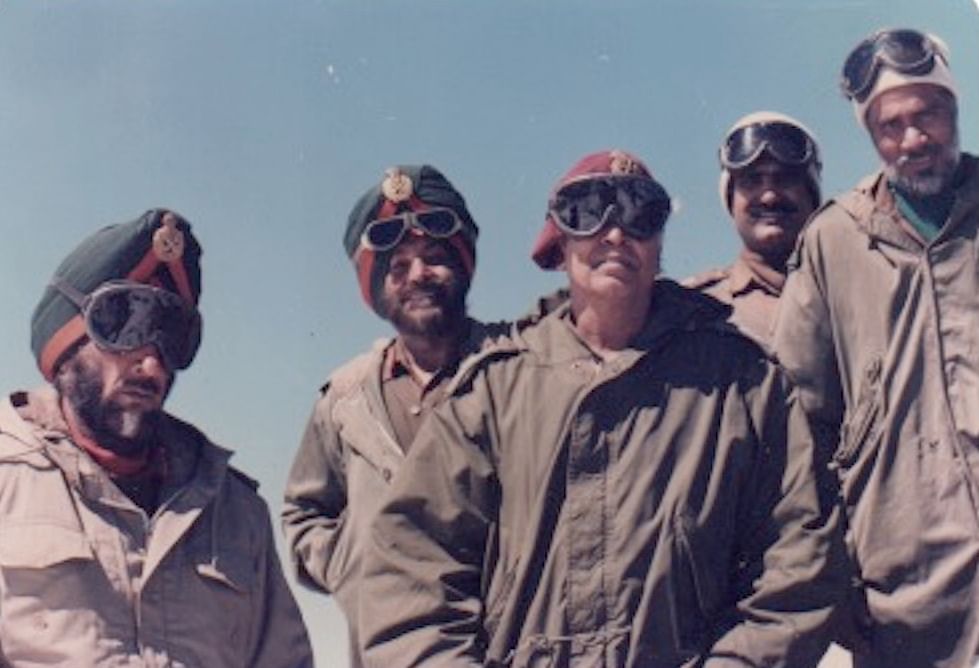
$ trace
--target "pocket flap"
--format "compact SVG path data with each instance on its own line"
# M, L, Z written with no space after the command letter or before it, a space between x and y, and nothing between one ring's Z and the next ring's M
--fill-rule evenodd
M233 554L231 555L220 555L205 562L196 564L196 570L201 576L220 583L240 593L248 593L253 589L256 575L248 559Z
M0 524L0 566L8 568L29 568L40 569L71 560L94 560L94 554L87 537L77 528L46 523Z

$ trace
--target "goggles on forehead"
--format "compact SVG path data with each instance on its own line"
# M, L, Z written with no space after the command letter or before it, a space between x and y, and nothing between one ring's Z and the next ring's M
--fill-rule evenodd
M564 185L552 196L549 206L549 212L556 226L564 233L576 237L587 237L597 234L608 222L615 222L627 235L640 240L649 239L662 230L671 210L670 200L664 188L648 177L626 176L588 176Z
M887 66L900 73L921 75L929 73L934 68L936 55L947 62L947 56L942 46L938 44L929 36L916 30L906 29L892 29L880 31L859 43L848 55L842 70L841 89L846 97L860 103L864 102L872 90L882 66Z
M361 243L365 248L378 252L391 250L400 243L407 231L413 227L428 236L438 239L445 239L461 231L463 222L453 209L439 207L420 211L408 211L392 216L372 221L366 227L361 238Z
M130 281L111 281L103 284L86 296L62 280L56 279L51 285L78 306L82 314L87 334L97 347L108 352L126 352L153 344L158 350L165 365L171 370L185 369L190 365L199 347L201 339L202 322L198 310L175 293L149 285Z
M719 151L720 163L724 168L734 170L744 168L756 160L766 151L782 164L796 166L806 165L818 159L815 146L810 136L798 126L781 121L770 121L757 123L736 129L727 136Z

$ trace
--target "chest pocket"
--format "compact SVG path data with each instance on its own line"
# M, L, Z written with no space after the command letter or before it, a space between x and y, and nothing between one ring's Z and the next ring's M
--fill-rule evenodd
M364 395L361 393L339 400L334 407L332 418L339 427L341 437L356 453L373 467L388 482L401 465L403 454L391 435L379 424L378 420L372 413Z
M109 585L87 537L79 529L50 523L51 522L24 522L0 524L0 594L5 612L17 609L19 614L44 614L52 610L68 610L92 606L95 601L106 595ZM11 601L18 601L15 607Z
M94 554L86 536L76 528L39 522L26 522L22 523L0 525L0 565L5 571L17 569L40 570L73 561L85 562L94 560Z

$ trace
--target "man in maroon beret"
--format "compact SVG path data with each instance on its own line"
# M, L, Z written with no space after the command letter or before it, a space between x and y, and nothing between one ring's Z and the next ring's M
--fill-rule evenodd
M830 500L819 493L808 425L784 377L757 346L723 322L724 309L715 301L659 277L664 225L671 209L668 194L638 158L622 151L604 151L584 157L560 180L551 195L545 225L532 254L541 267L565 269L571 294L567 301L466 362L446 399L421 427L407 459L373 525L362 585L360 624L370 666L428 666L815 666L827 647L827 624L841 591L840 551Z
M361 666L356 610L360 588L361 555L367 528L394 475L398 472L420 423L440 400L462 357L478 349L497 328L486 326L466 316L466 299L475 266L477 227L460 192L437 170L429 165L393 167L359 199L351 212L343 240L354 266L365 302L393 326L398 336L377 342L370 351L351 360L332 373L315 404L287 482L283 524L300 583L334 595L349 620L351 665Z
M195 428L164 412L163 405L178 371L191 365L201 340L201 318L196 306L201 288L200 249L188 222L169 210L155 209L128 223L103 228L82 242L57 268L32 317L32 344L40 369L52 386L11 394L0 403L0 664L4 666L170 666L295 668L313 665L304 624L277 560L268 510L253 481L229 466L230 452L214 444Z

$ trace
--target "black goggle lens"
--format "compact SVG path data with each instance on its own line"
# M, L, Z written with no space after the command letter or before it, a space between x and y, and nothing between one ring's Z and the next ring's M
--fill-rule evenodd
M931 39L926 35L914 30L900 29L881 32L861 42L848 56L843 67L841 86L845 95L862 103L872 88L881 66L885 65L904 73L924 74L930 71L934 64L935 47Z
M420 230L427 235L436 238L446 238L451 236L461 229L461 222L457 215L450 209L432 209L427 211L415 212L407 212L394 216L373 221L365 228L363 240L368 247L376 251L384 251L392 249L400 242L408 228L413 226Z
M722 147L721 156L722 166L731 169L741 168L748 165L758 158L766 149L780 162L789 165L804 165L814 158L815 150L810 138L801 128L785 122L768 122L754 124L738 129L730 134Z
M191 363L201 342L201 322L199 313L174 293L144 285L114 286L94 292L83 309L88 334L98 347L111 351L129 351L151 344L157 347L166 364L173 369L184 369Z
M613 221L629 236L642 240L649 239L662 229L670 213L670 202L666 192L657 182L644 178L595 178L573 182L560 189L552 198L550 211L558 227L571 236L587 237L598 233L609 221Z

